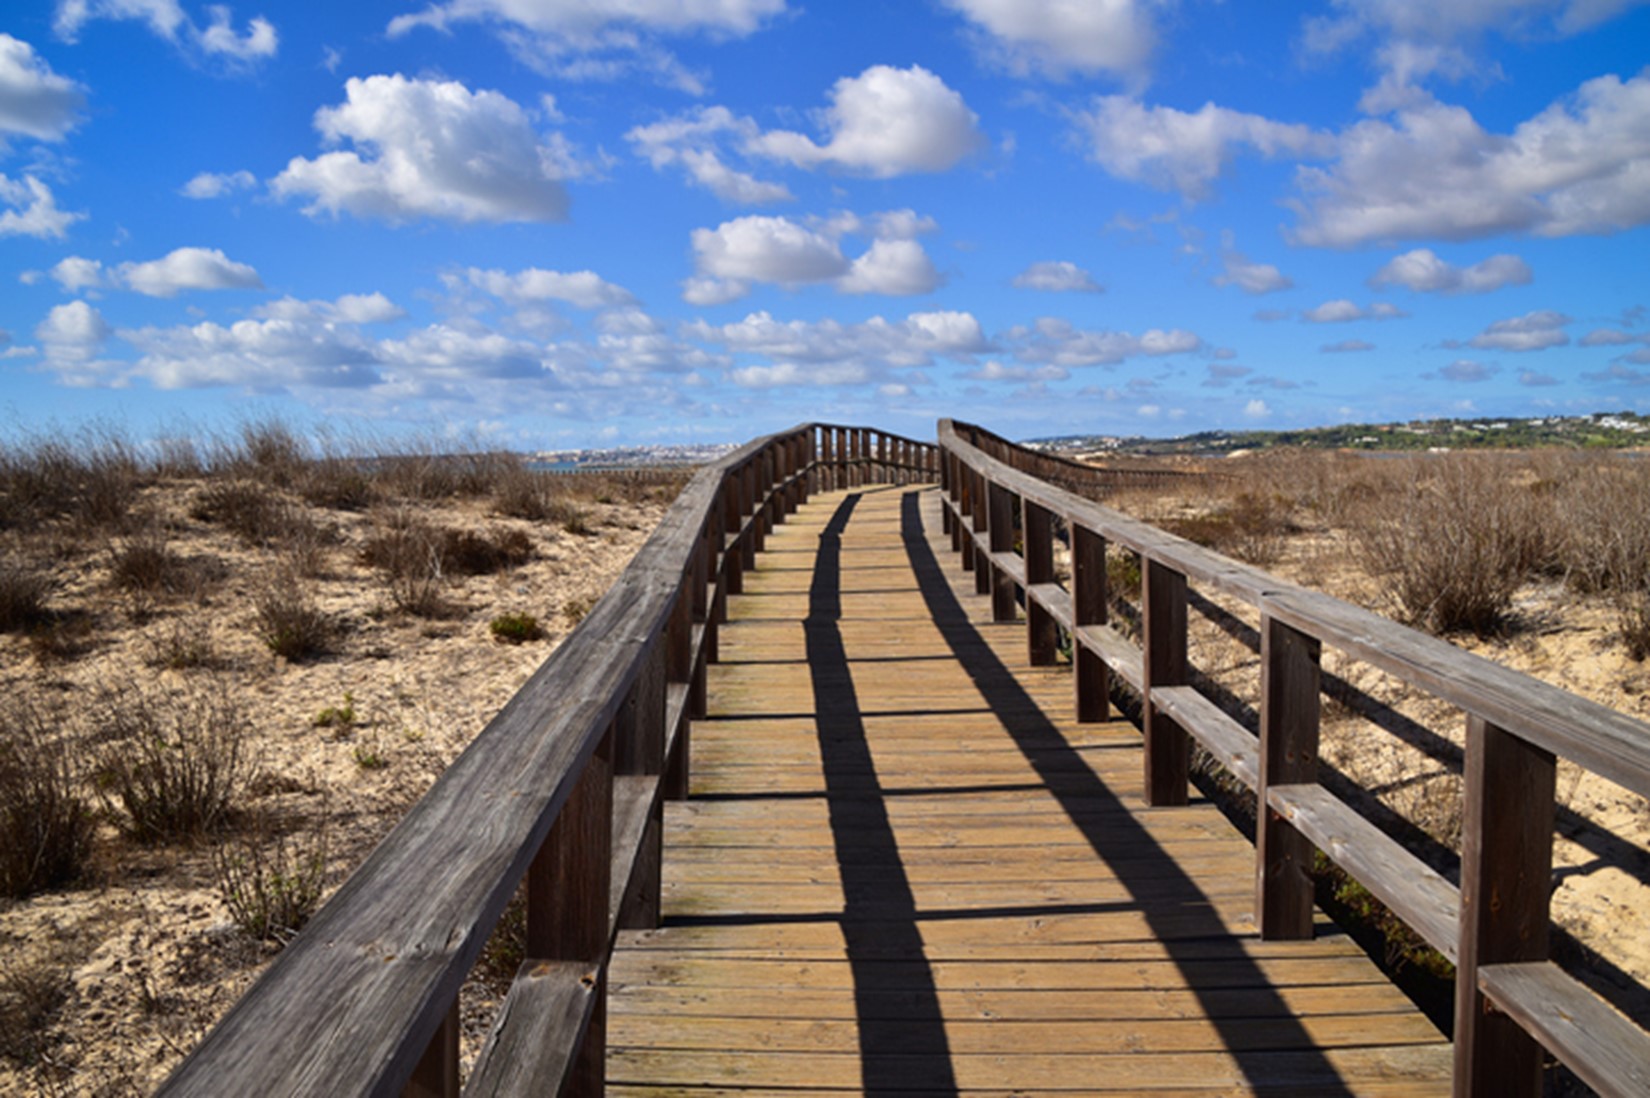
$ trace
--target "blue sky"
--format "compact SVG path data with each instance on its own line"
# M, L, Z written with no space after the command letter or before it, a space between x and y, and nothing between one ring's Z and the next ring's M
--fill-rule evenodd
M446 0L335 5L177 0L16 0L0 21L0 430L110 422L137 436L264 416L379 437L451 435L521 448L740 440L810 418L865 423L927 436L940 415L975 419L1017 438L1071 432L1162 434L1446 415L1500 417L1647 408L1650 387L1650 6L1642 0L903 0L894 4L784 0Z

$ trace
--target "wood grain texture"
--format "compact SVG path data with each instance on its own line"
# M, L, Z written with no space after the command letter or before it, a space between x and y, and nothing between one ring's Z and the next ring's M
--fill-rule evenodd
M1140 1093L1444 1094L1448 1089L1449 1046L1346 937L1320 916L1314 941L1261 942L1253 921L1253 850L1208 803L1148 809L1140 792L1141 736L1125 722L1079 723L1072 719L1070 666L1032 666L1020 623L992 623L991 603L956 565L934 490L860 492L839 532L820 538L847 495L815 495L775 535L730 611L709 681L709 716L696 724L692 800L667 805L664 917L658 930L621 933L611 970L609 1094ZM1141 653L1104 625L1110 656L1141 671ZM840 575L833 586L814 567L828 540ZM840 650L824 661L817 633L825 621Z
M1479 988L1498 1006L1570 1066L1582 1080L1606 1098L1628 1098L1650 1094L1650 1034L1550 962L1488 965L1479 969Z

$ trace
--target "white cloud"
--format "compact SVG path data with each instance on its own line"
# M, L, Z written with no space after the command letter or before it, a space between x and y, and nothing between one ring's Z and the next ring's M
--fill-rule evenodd
M1363 340L1350 339L1320 346L1320 353L1354 353L1371 351L1375 349L1375 345Z
M476 21L494 24L501 39L519 60L549 76L567 80L620 80L644 76L694 95L704 94L704 81L658 43L666 35L705 35L713 38L744 37L756 32L769 19L786 11L784 0L448 0L416 13L397 16L386 27L392 39L423 25L444 31L457 22Z
M877 239L869 250L852 261L849 271L837 281L838 288L845 293L860 294L917 295L931 292L941 284L941 279L924 249L914 240Z
M274 26L262 16L252 18L244 34L234 30L232 11L225 5L207 5L209 23L202 29L175 0L58 0L53 29L61 40L75 42L86 23L96 19L139 21L147 24L152 33L181 48L190 47L208 56L220 57L232 63L256 62L273 57L278 49L278 34Z
M1510 254L1499 254L1468 267L1457 267L1446 262L1429 249L1421 248L1397 256L1381 267L1369 281L1372 286L1401 285L1415 292L1433 292L1450 294L1490 292L1511 285L1525 285L1532 281L1533 273L1523 259Z
M1304 198L1293 203L1301 220L1293 239L1311 245L1346 247L1377 241L1427 237L1461 240L1518 231L1554 236L1618 231L1650 222L1650 73L1624 81L1613 75L1596 78L1504 136L1487 133L1465 109L1428 100L1397 112L1393 121L1369 118L1341 134L1338 160L1327 168L1299 168L1298 182Z
M93 290L103 287L105 278L101 262L72 255L60 261L48 272L53 279L58 282L65 292L76 294L86 290Z
M1390 303L1378 302L1366 307L1362 307L1347 299L1335 299L1301 313L1302 319L1312 323L1342 323L1360 320L1381 320L1402 318L1409 315Z
M55 73L47 62L38 56L31 44L0 31L0 135L11 133L46 141L61 141L78 120L77 113L84 101L84 90L78 83Z
M699 305L723 304L744 295L753 281L790 286L831 282L841 293L910 295L931 292L942 281L924 249L906 234L930 230L932 222L904 209L867 218L842 213L812 228L782 217L752 215L728 221L713 229L695 229L691 238L695 256L695 275L684 284L684 299ZM838 242L843 234L869 231L877 236L868 251L850 261Z
M737 368L729 372L736 385L747 388L765 388L861 384L872 379L873 373L865 364L848 362L819 365L804 365L789 362L765 366L756 365Z
M812 384L845 384L882 380L891 369L913 370L930 365L940 357L968 362L991 348L976 318L967 312L943 311L914 313L895 323L878 316L856 325L831 319L816 321L779 321L766 311L751 313L740 321L716 327L699 320L684 327L685 337L717 347L731 355L754 358L760 361L739 366L730 376L743 387Z
M1202 348L1204 342L1190 331L1151 329L1138 336L1128 332L1078 329L1066 319L1039 318L1033 325L1011 328L1002 338L1014 348L1014 356L1018 361L1038 365L1055 365L1068 368L1097 365L1114 365L1133 357L1153 357L1192 352Z
M1193 114L1165 106L1147 106L1131 96L1097 97L1089 111L1075 111L1072 117L1088 144L1090 156L1113 176L1159 188L1177 190L1187 201L1207 198L1216 179L1225 171L1242 145L1265 157L1329 155L1334 139L1305 125L1283 123L1207 103Z
M66 257L48 273L69 293L106 288L126 288L148 296L169 298L184 290L209 290L262 287L261 279L251 266L231 260L220 250L184 246L159 259L141 263L129 262L107 269L98 261L77 256Z
M294 158L270 184L277 196L307 196L312 200L304 211L311 214L344 212L396 222L428 216L463 222L557 221L566 218L568 199L560 180L567 175L566 150L555 138L543 139L533 130L526 110L498 91L471 91L457 81L413 80L398 74L349 79L344 104L318 109L314 124L329 144L354 143L355 149L327 152L314 159Z
M681 165L691 180L728 202L746 205L762 205L790 201L795 198L784 185L757 180L753 175L730 168L723 161L719 145L726 136L748 143L758 136L759 130L754 120L736 117L723 106L702 107L690 114L633 128L625 136L638 154L647 158L655 169Z
M920 65L902 69L877 64L857 76L838 79L830 94L831 104L821 113L828 139L822 146L803 134L790 131L769 131L748 142L751 150L807 168L824 166L878 178L947 170L985 145L976 114L968 108L961 95Z
M53 308L35 330L35 337L50 348L79 349L95 348L107 340L112 333L110 328L98 310L83 301L76 300Z
M975 369L965 372L964 376L973 380L1019 382L1050 381L1067 380L1070 376L1069 370L1057 365L1049 365L1034 367L1019 365L1008 365L993 359L985 362Z
M403 318L407 314L380 291L369 294L347 294L339 297L331 307L331 315L344 323L361 325L375 323L384 323Z
M1019 288L1051 292L1081 292L1096 293L1103 292L1103 287L1099 285L1088 271L1069 261L1042 261L1033 263L1015 277L1012 284Z
M1487 381L1499 371L1497 367L1471 360L1458 359L1438 370L1436 376L1444 380L1466 383L1475 383Z
M468 268L463 274L469 284L513 304L559 301L589 310L616 308L636 303L634 296L622 287L603 279L593 271L563 272L529 268L511 274L495 269Z
M1261 263L1250 263L1242 253L1228 251L1223 257L1223 272L1214 279L1215 285L1231 285L1251 294L1258 295L1285 290L1293 287L1293 282L1274 265Z
M1256 398L1248 401L1245 405L1243 413L1247 418L1256 419L1264 419L1271 415L1271 410L1264 400Z
M250 189L256 186L257 181L251 172L243 170L230 173L199 173L187 182L180 192L183 196L195 199L215 199L237 191Z
M1093 73L1102 72L1137 80L1144 72L1156 44L1156 30L1151 15L1153 4L1132 0L944 0L990 36L991 52L1014 72L1025 74L1035 70L1056 77L1072 72Z
M61 239L70 225L85 218L85 213L60 210L49 187L31 174L15 180L0 173L0 238L14 235Z
M1606 346L1619 346L1641 341L1650 341L1650 335L1637 335L1616 329L1596 329L1590 332L1579 341L1581 346L1587 347Z
M1536 351L1569 344L1570 340L1563 328L1572 322L1572 318L1552 310L1543 310L1496 322L1468 342L1471 347L1517 352Z
M183 290L207 290L241 288L261 288L263 284L257 273L251 266L230 260L221 250L192 247L178 248L161 259L147 262L122 264L117 271L119 281L139 293L156 297L171 297Z

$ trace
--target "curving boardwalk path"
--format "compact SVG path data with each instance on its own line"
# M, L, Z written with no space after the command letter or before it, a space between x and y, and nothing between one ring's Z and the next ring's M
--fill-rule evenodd
M693 723L692 800L667 806L663 928L622 932L610 972L608 1094L1066 1093L1420 1095L1448 1093L1451 1047L1345 936L1324 920L1313 942L1260 942L1253 928L1253 849L1211 805L1145 808L1139 733L1128 723L1074 724L1069 669L1029 667L1023 626L990 623L990 608L942 539L936 490L880 486L816 496L772 533L720 633L720 662L710 667L708 720Z

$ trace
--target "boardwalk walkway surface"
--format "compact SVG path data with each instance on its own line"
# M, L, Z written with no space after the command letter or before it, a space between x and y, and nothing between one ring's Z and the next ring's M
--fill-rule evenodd
M816 496L774 531L720 633L720 662L710 669L709 719L693 723L692 800L667 806L663 927L622 933L609 974L609 1094L864 1093L1447 1094L1451 1047L1348 939L1323 920L1312 942L1261 942L1253 929L1253 849L1210 804L1146 809L1141 799L1141 736L1129 723L1075 724L1069 669L1028 667L1023 626L996 623L942 537L936 490L880 486Z

